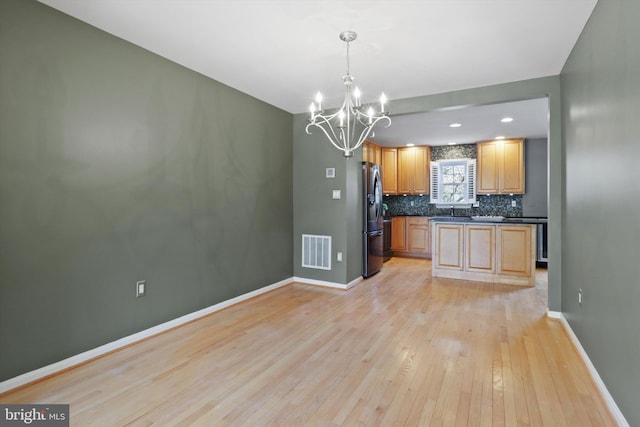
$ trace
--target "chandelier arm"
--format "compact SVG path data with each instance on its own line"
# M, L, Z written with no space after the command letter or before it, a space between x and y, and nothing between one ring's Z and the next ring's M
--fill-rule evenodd
M346 151L346 149L338 145L324 127L314 123L311 123L307 125L307 129L310 126L314 126L320 128L320 129L325 135L330 142L337 148L342 151ZM332 132L335 135L332 128L330 128ZM307 131L308 134L312 134L311 133Z
M336 135L335 130L327 120L323 118L323 121L319 123L311 123L307 125L307 133L310 134L312 133L308 131L309 126L314 126L322 130L325 135L330 141L333 145L339 148L334 141L338 141L340 139L338 135ZM323 126L324 123L327 126Z

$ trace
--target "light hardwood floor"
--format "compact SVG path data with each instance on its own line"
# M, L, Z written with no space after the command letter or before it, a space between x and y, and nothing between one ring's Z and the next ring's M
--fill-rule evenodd
M615 426L615 422L559 321L546 318L546 274L539 272L535 288L431 278L429 260L395 258L385 264L383 271L346 292L296 283L265 294L22 389L0 396L1 403L70 403L72 426L176 425L373 426Z

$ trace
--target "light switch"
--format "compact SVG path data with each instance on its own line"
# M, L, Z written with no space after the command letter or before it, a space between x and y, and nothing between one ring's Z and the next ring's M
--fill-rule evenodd
M335 200L341 199L341 190L333 190L332 193L332 198Z

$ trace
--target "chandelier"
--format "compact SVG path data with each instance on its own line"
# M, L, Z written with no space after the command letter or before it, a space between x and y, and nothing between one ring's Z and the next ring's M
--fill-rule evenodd
M360 91L356 86L352 91L352 85L354 78L349 71L349 44L356 39L357 35L354 31L343 31L339 36L342 41L346 42L347 60L347 72L342 78L346 91L343 104L337 111L331 114L325 112L322 108L322 96L319 91L310 106L310 118L305 130L307 134L311 134L310 127L320 128L325 135L334 146L343 152L345 157L352 157L355 150L360 147L372 131L373 127L381 120L386 120L386 127L390 127L391 121L385 110L386 97L382 92L379 102L379 112L376 112L373 105L363 106L360 99L361 95Z

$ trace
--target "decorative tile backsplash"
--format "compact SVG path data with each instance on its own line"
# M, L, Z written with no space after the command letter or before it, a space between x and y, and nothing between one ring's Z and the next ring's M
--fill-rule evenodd
M519 217L523 216L522 201L522 195L477 195L478 206L467 209L455 208L455 215L462 216L492 216ZM390 196L383 196L383 202L387 204L388 208L386 215L391 216L413 215L426 216L438 216L451 214L449 209L440 209L429 203L429 196L415 196L411 195L403 196ZM468 158L477 159L477 148L476 144L451 145L431 147L431 160L433 161ZM517 207L511 207L514 199Z
M478 195L477 200L480 206L467 209L459 208L455 208L455 215L460 216L491 216L520 217L523 215L522 206L522 195L514 194L513 196L507 195ZM388 205L387 216L417 215L422 216L435 216L450 215L450 209L435 208L435 204L429 204L429 195L423 196L414 195L400 196L389 195L383 197L383 202ZM511 206L511 200L516 200L516 207Z
M477 159L477 148L476 144L463 144L461 145L455 145L435 146L431 147L431 161L449 160L456 159Z

